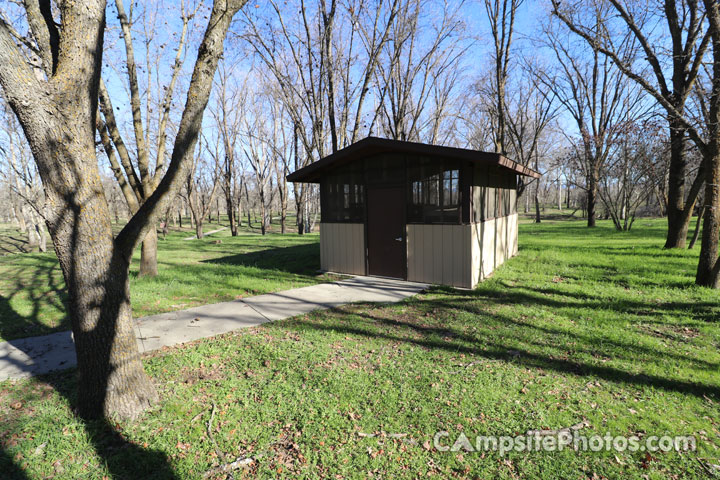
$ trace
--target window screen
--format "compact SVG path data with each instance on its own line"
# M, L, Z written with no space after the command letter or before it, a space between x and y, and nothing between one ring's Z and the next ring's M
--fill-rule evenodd
M361 176L352 171L344 173L330 175L321 181L321 216L322 222L331 223L363 223L365 214L365 190Z
M473 178L473 202L472 209L474 222L479 222L513 214L517 212L516 208L517 196L516 187L517 181L515 175L509 174L502 172L496 172L483 168L476 167Z
M453 162L439 162L435 160L422 160L413 165L408 166L408 223L460 223L460 197L460 168Z

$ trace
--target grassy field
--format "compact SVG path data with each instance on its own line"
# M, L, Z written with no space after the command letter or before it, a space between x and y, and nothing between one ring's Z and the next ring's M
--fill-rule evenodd
M138 317L307 285L327 280L326 276L317 274L319 266L318 235L301 236L269 234L262 238L256 231L245 228L238 237L230 237L229 228L200 240L187 240L195 231L187 228L173 231L164 239L160 238L158 250L159 274L156 278L137 278L139 248L131 268L131 294L134 316ZM65 307L66 292L62 274L54 253L36 253L0 255L0 341L46 334L70 329ZM13 233L7 226L0 230L0 238L20 238L20 233ZM220 228L217 224L205 225L205 232Z
M398 305L353 305L322 313L315 313L158 352L145 358L145 365L161 393L162 402L136 423L83 422L73 415L75 372L0 384L0 475L9 478L226 478L218 466L245 456L257 459L234 472L235 478L546 478L710 478L720 474L720 387L720 300L717 292L692 286L698 251L662 251L664 221L640 219L630 233L616 233L608 221L589 232L579 220L520 225L520 253L472 292L437 287ZM583 435L694 435L698 451L681 453L617 452L494 452L440 451L432 445L435 432L447 431L446 445L463 433L473 441L476 435L518 435L534 429L560 429L576 424ZM316 237L299 240L277 237L279 248L294 248L285 242L301 242L312 262L317 262ZM234 263L238 277L245 275L241 261Z

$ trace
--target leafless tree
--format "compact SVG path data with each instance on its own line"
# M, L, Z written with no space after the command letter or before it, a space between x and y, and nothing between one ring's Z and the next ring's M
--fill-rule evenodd
M215 105L211 110L214 122L214 127L222 139L222 189L225 197L226 209L232 237L238 235L239 212L240 188L242 179L241 162L236 154L243 121L246 112L244 106L247 100L247 83L248 77L239 75L239 68L237 64L231 62L226 58L224 62L220 64Z
M401 140L438 142L440 135L439 128L447 114L450 95L456 85L460 60L469 47L463 42L465 25L460 12L461 2L455 5L443 4L439 11L427 2L420 0L410 0L402 3L392 25L391 41L385 44L375 80L378 105L369 128L371 134L377 127L386 137Z
M190 208L194 221L197 239L204 238L203 226L214 202L222 173L223 160L218 143L212 146L203 141L198 148L198 154L193 161L192 173L188 176L184 196Z
M663 100L669 106L667 118L670 135L670 154L668 176L667 203L668 230L665 248L684 248L691 216L704 179L703 171L699 171L690 184L690 189L686 192L689 166L685 155L687 130L682 121L688 99L693 91L703 60L711 43L711 30L705 27L705 14L697 0L663 0L661 10L651 9L640 3L626 0L593 0L613 6L602 18L595 14L600 9L587 4L587 10L559 0L553 0L554 14L564 22L571 30L589 42L599 51L609 56L624 73L636 81L652 95ZM628 36L635 36L643 51L644 64L650 67L651 75L646 75L644 70L619 50L618 45ZM656 22L662 22L660 29L655 28Z
M630 125L619 139L619 144L612 157L603 168L599 190L599 195L616 229L622 231L627 231L631 229L636 216L637 209L654 193L654 180L652 173L654 165L662 155L662 151L665 147L662 136L653 122L645 121Z
M276 161L276 154L273 148L273 138L277 136L278 122L273 121L273 118L267 119L262 115L268 106L262 96L258 96L251 108L251 114L245 118L243 133L243 150L247 161L251 168L255 181L255 187L258 197L261 216L261 233L265 235L270 225L270 210L273 192L271 186L274 158Z
M546 152L548 145L543 145L543 140L548 139L548 128L556 117L558 108L555 104L555 96L553 89L544 84L536 72L540 71L541 67L530 63L524 69L525 80L517 83L509 102L503 100L509 108L503 107L504 126L502 127L506 132L502 136L505 154L509 154L513 160L540 172L541 168L540 159ZM541 179L532 179L535 184L534 198L536 215L534 220L540 224L540 204L538 196L540 187ZM518 182L518 198L524 195L527 185L521 176ZM502 118L498 113L498 119Z
M720 6L715 0L696 0L664 1L662 20L666 23L670 47L662 36L652 37L650 32L657 31L646 27L657 20L638 4L639 9L629 1L608 0L614 11L613 19L619 17L630 33L620 37L622 43L629 36L633 36L640 45L645 59L652 72L652 77L637 70L636 63L617 50L617 38L604 16L595 15L593 22L588 25L573 7L558 0L553 0L554 12L572 31L583 38L596 50L607 56L622 72L645 90L666 110L674 152L669 171L668 208L669 229L667 247L684 246L689 222L697 195L705 184L705 212L702 244L696 279L698 285L720 287L720 260L718 256L718 237L720 233L720 131ZM703 127L694 121L692 113L686 111L686 103L693 89L703 66L705 55L712 51L712 66L708 74L708 84ZM683 154L685 134L697 145L704 158L701 170L693 182L686 201L684 189L687 165ZM666 60L672 63L671 86L667 81Z
M494 108L496 119L494 142L495 152L505 154L507 150L506 139L506 124L507 120L506 103L506 93L513 40L517 11L524 0L483 0L488 19L494 47L493 56L494 69L491 86L493 92Z
M545 42L552 52L557 66L553 71L539 71L537 77L539 83L549 90L563 108L572 118L579 134L578 142L572 142L575 147L574 158L586 181L582 187L587 193L587 223L590 228L596 226L596 207L600 174L612 151L616 147L618 138L627 126L628 118L635 118L627 112L637 112L641 104L639 93L613 63L596 49L585 48L550 24L545 28ZM626 55L631 53L633 44L625 44Z
M11 202L13 212L22 232L28 236L28 246L31 250L37 248L42 252L47 251L47 240L44 211L45 197L36 167L32 162L31 155L16 119L12 115L7 105L3 105L2 132L1 138L5 148L0 149L0 158L4 158L4 162L0 163L0 170L5 178L8 189L12 197Z
M78 362L78 409L83 416L106 416L135 417L158 398L155 387L143 370L135 338L129 295L129 263L134 249L172 200L187 177L217 64L223 50L224 38L234 15L244 4L243 0L229 1L218 0L214 3L198 53L167 171L151 194L117 235L113 235L107 200L102 191L95 145L105 22L105 1L88 0L83 2L25 2L20 13L30 27L29 38L18 37L16 28L5 20L0 20L0 83L8 103L16 114L30 146L42 180L46 197L46 221L69 293L68 305Z
M193 9L187 9L184 0L180 2L181 31L177 43L168 81L165 85L157 84L158 92L164 92L160 95L159 114L154 140L150 135L152 104L152 75L160 70L161 58L150 53L154 48L165 50L164 46L154 45L153 32L157 25L149 25L149 4L140 13L146 31L143 39L147 61L144 68L148 76L145 95L141 91L141 83L138 77L138 70L144 67L136 61L133 33L135 4L131 2L129 11L125 9L124 0L114 0L125 49L125 63L130 102L132 130L135 153L131 154L117 121L111 96L102 78L100 84L100 107L103 115L97 117L97 125L104 148L116 178L131 211L135 213L157 188L166 166L168 130L171 108L179 76L183 68L191 23L202 3L197 3ZM143 241L141 252L140 275L153 276L157 274L157 233L155 225L151 225ZM145 101L145 116L143 116L143 97Z

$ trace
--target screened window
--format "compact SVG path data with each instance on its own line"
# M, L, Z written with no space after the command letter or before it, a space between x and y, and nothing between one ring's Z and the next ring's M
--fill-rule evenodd
M460 201L460 195L459 170L445 170L443 173L443 204L448 206L459 205Z
M516 184L516 178L513 174L497 173L483 169L476 169L473 182L473 221L479 222L516 213L516 203L517 199Z
M408 215L407 222L412 223L460 223L460 170L452 165L446 165L442 162L425 160L408 167Z
M361 176L350 171L349 173L330 175L321 183L321 216L322 222L331 223L363 223L365 214L365 190Z

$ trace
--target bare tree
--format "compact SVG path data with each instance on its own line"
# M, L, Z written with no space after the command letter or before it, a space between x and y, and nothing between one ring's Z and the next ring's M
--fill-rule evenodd
M134 418L158 398L155 387L143 370L136 342L130 305L128 275L130 258L135 247L171 201L186 178L192 162L192 156L226 33L232 19L244 2L216 1L209 16L207 29L201 43L168 168L153 194L149 196L117 236L113 236L109 209L101 187L95 144L95 138L105 22L105 1L90 0L83 2L59 2L60 18L53 17L50 2L24 2L24 17L30 27L32 43L22 43L13 35L14 27L0 20L0 84L26 135L42 180L47 200L46 221L69 293L68 304L77 355L79 376L78 409L85 416L115 415ZM34 66L36 57L41 60L39 72Z
M141 16L147 31L144 39L147 61L145 67L148 77L145 114L143 119L141 84L138 75L139 67L135 58L135 47L132 29L134 22L134 3L130 3L130 10L126 12L123 0L114 0L125 48L125 62L131 109L133 138L136 153L131 155L116 119L112 99L103 81L100 82L100 105L104 120L98 115L98 127L102 142L114 173L130 209L134 213L152 194L157 187L165 169L169 118L177 81L183 67L191 21L200 7L200 1L193 10L187 10L184 0L180 2L180 13L182 25L167 85L158 85L158 91L163 91L160 101L154 146L150 135L151 115L151 84L152 74L160 69L160 57L154 56L154 65L151 59L151 50L153 43L153 25L148 26L147 4ZM153 276L157 274L157 230L152 224L142 243L140 267L140 275ZM113 151L113 145L120 159L119 163Z
M594 227L596 223L596 209L600 174L628 121L628 112L637 110L641 98L624 76L613 64L596 49L583 49L576 45L567 37L558 32L551 25L546 28L545 39L557 62L556 71L539 71L537 77L540 84L549 89L562 107L573 119L580 137L578 142L573 142L575 150L574 158L585 179L585 184L581 187L586 191L587 227ZM632 44L625 44L626 55L632 51Z
M199 152L193 163L192 173L187 178L185 194L185 198L190 208L194 221L197 239L204 238L203 226L214 202L222 173L223 159L218 143L214 145L214 152L205 141L204 149L201 143L198 148ZM214 160L210 163L203 153L203 148Z
M636 124L629 124L626 131L618 140L619 144L612 157L604 167L601 176L599 195L616 229L622 231L629 231L632 227L638 209L652 194L654 190L654 179L651 173L655 163L661 156L665 145L656 125L651 122L644 121Z
M265 67L266 78L275 83L277 96L293 126L292 136L295 140L295 169L299 168L357 140L363 130L369 130L365 109L384 46L388 43L402 0L362 0L354 1L320 0L313 2L298 0L284 3L270 2L272 16L259 17L250 12L245 12L246 32L242 35L251 45L255 55ZM306 214L316 189L312 185L297 184L293 187L295 199L299 234L308 231L313 222Z
M504 111L504 129L508 132L502 136L504 145L508 143L503 153L512 155L513 160L540 172L540 159L543 147L542 143L548 132L548 128L555 118L558 110L552 90L542 83L535 72L542 71L540 66L528 64L524 70L525 80L517 85L509 103L510 107ZM534 203L536 212L535 219L536 223L541 223L540 212L539 192L541 178L531 180L535 185ZM524 177L520 177L517 184L518 198L522 197L528 185ZM498 121L502 117L498 114Z
M590 11L591 20L582 19L583 12L559 0L552 0L555 15L559 18L574 32L593 45L595 49L610 57L622 71L656 98L662 98L669 108L666 108L670 135L670 159L668 175L667 205L668 229L665 248L685 248L689 224L704 178L702 171L697 174L686 193L686 184L689 166L685 155L687 130L682 119L688 99L692 92L711 39L711 30L704 27L705 15L701 10L698 0L663 0L663 10L649 9L640 3L624 0L607 0L612 7L614 15L608 15L600 18ZM619 50L618 43L625 42L628 35L636 38L643 51L642 57L653 74L647 75L638 67L638 63L627 57ZM657 30L654 25L659 21L664 23L665 28ZM615 31L615 21L622 26L618 35Z
M2 133L5 148L0 150L0 156L5 158L4 164L0 163L7 181L7 185L12 196L12 209L22 232L27 235L29 250L37 248L42 252L47 251L47 240L44 213L45 196L41 186L37 170L31 160L31 156L16 120L9 111L5 104Z
M238 236L239 208L240 190L238 180L238 171L241 167L236 151L243 119L245 112L244 106L247 99L247 76L236 82L238 66L230 63L227 59L220 66L217 98L215 107L211 109L216 128L222 139L222 189L225 197L226 209L232 236Z
M261 217L261 233L265 235L270 224L269 210L272 204L272 185L273 159L276 155L272 147L273 137L277 136L278 123L270 119L270 126L263 115L266 106L261 96L258 101L253 104L251 114L245 119L243 136L244 140L243 152L254 175L256 189Z
M485 8L487 14L493 41L494 53L493 51L494 72L492 85L494 101L494 109L497 116L497 121L494 140L495 152L505 154L507 149L506 140L506 123L507 119L506 104L506 91L516 17L518 9L524 0L484 0Z
M435 12L432 6L421 0L413 0L402 3L392 25L391 41L385 44L382 57L377 69L376 80L378 107L368 130L372 133L376 126L386 137L399 140L426 141L435 142L439 137L439 127L444 117L450 93L456 85L459 62L469 47L463 43L465 26L460 13L461 3L454 6L444 4L440 12Z
M697 0L665 1L663 13L671 40L672 90L667 82L661 54L662 38L651 38L645 24L653 20L633 10L628 2L609 0L616 13L639 43L654 76L654 82L635 68L635 64L618 51L606 22L596 22L592 25L584 25L573 11L557 0L553 0L554 12L571 30L583 38L597 50L610 58L621 71L645 90L666 110L676 158L671 165L669 174L668 205L669 231L666 247L684 246L688 226L696 198L704 181L705 189L704 227L696 284L720 288L720 261L718 257L718 237L720 233L720 110L720 6L714 0L703 0L702 6ZM709 74L703 127L699 125L685 107L703 65L704 57L712 45L712 67ZM692 185L686 201L684 191L687 164L683 156L685 133L694 142L703 155L703 165Z

